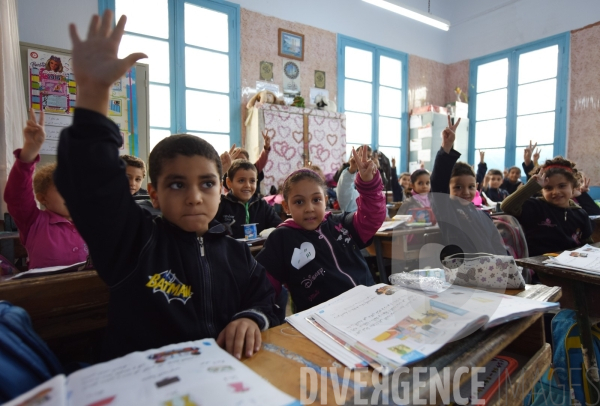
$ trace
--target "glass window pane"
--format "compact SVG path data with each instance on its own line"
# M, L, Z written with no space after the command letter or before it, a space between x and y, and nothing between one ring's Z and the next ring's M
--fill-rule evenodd
M554 153L554 149L553 144L549 144L545 145L537 145L540 150L540 157L538 163L543 164L546 160L551 159L555 156ZM522 169L523 156L524 152L524 146L516 148L515 162L515 166L517 166ZM523 172L522 174L523 178L525 175ZM486 156L487 159L487 153Z
M505 148L499 149L485 149L485 161L487 165L488 170L493 169L497 169L501 171L505 170ZM476 159L479 160L479 158Z
M345 79L345 110L347 110L365 113L372 113L372 84Z
M351 156L351 153L353 146L356 151L362 144L358 143L359 144L352 144L348 143L347 145L346 143L346 153L345 157L344 162L348 162L348 161ZM369 143L368 145L370 145Z
M365 81L372 82L373 78L372 72L373 60L372 52L350 47L345 47L345 78L351 78Z
M150 128L150 152L155 147L157 143L161 141L163 139L171 135L171 132L168 130Z
M142 59L140 63L147 63L150 67L149 71L150 77L150 81L168 84L170 82L169 57L169 45L167 41L155 40L137 36L126 34L122 37L118 54L119 58L123 58L132 53L139 52L143 52L149 57L146 59Z
M186 47L185 52L185 73L186 86L192 88L229 93L229 55Z
M190 132L188 133L194 135L209 142L215 149L219 155L224 152L229 150L231 146L230 143L230 136L227 134L216 134L198 133Z
M388 147L384 147L380 146L377 151L380 152L384 154L389 160L391 166L391 162L392 158L396 158L396 167L398 168L400 165L400 148Z
M197 6L185 2L184 12L185 42L187 44L223 52L229 52L228 15L226 14Z
M157 127L164 127L169 128L171 127L170 114L170 90L169 86L149 84L149 100L150 122L150 126Z
M401 118L402 94L401 90L380 86L379 91L379 114L385 116L397 118Z
M168 37L168 0L115 0L115 13L117 22L121 15L127 15L127 20L126 31L167 39Z
M520 115L551 111L555 110L556 106L556 89L557 79L551 79L544 81L518 86L518 101L517 114Z
M476 123L475 132L476 136L475 139L475 149L480 149L501 147L505 147L506 137L506 118L501 119L479 122Z
M519 58L519 75L518 82L521 84L552 78L557 76L558 55L559 48L557 44L553 46L522 54Z
M348 112L346 114L346 142L351 143L358 143L356 144L364 143L371 144L372 136L372 119L371 115Z
M381 55L380 60L380 84L383 85L398 88L402 88L401 76L402 72L402 64L400 60L389 58Z
M506 58L500 60L478 66L477 81L477 92L479 93L488 91L507 87L508 79L508 59Z
M379 145L399 147L401 146L401 120L399 119L383 117L379 117Z
M529 145L530 140L539 144L550 144L554 142L555 132L555 112L554 112L517 117L517 136L516 143L521 146Z
M507 111L507 88L498 90L477 95L476 104L476 120L479 121L506 117Z
M214 132L229 133L230 129L230 109L229 96L188 90L186 92L186 125L187 131L195 131Z

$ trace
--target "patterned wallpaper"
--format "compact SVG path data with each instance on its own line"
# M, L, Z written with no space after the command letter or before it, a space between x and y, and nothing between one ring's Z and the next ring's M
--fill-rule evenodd
M468 94L469 78L469 66L470 68L469 60L466 60L458 62L446 66L446 75L445 98L446 102L450 102L456 100L455 88L460 87L462 91Z
M329 99L337 101L337 37L335 33L313 27L268 16L241 8L241 74L242 96L242 137L245 137L246 104L252 95L247 91L256 87L256 81L260 79L259 72L260 61L273 62L273 81L282 88L283 84L282 74L283 70L282 58L278 54L278 29L282 28L305 35L304 61L298 61L301 74L301 93L304 98L308 99L310 88L314 86L314 70L326 71L326 88L329 92Z
M571 63L568 137L567 154L568 158L576 162L578 169L583 170L591 180L591 185L600 185L600 138L598 134L600 130L600 49L600 22L579 30L572 31L570 65Z

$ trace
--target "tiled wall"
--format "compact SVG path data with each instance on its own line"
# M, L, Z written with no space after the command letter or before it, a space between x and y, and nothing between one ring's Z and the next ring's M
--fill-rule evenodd
M600 22L593 25L572 32L571 39L571 49L570 62L571 66L570 79L570 87L568 141L567 157L576 162L579 169L584 171L592 181L592 185L600 185L600 70Z
M272 62L274 75L273 80L282 90L283 84L283 58L278 55L278 29L283 28L304 35L305 44L304 55L304 61L298 61L301 77L301 94L307 100L310 88L314 86L314 70L326 71L326 88L329 92L329 98L337 101L337 37L335 33L313 27L268 16L241 8L241 74L242 96L242 133L245 137L246 104L251 96L247 89L254 89L259 78L260 61Z

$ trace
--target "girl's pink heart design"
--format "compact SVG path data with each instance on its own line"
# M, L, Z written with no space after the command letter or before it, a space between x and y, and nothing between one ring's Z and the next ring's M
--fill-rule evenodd
M296 154L296 149L288 145L289 144L285 141L281 141L283 142L277 142L273 143L273 150L279 155L283 157L288 161L292 159Z

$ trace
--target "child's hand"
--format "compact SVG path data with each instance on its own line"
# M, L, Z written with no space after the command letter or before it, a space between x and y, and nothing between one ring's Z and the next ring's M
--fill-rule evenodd
M590 189L591 178L586 178L584 174L582 172L581 174L581 181L580 190L583 194L583 192L588 193Z
M489 174L486 174L484 178L483 187L484 189L488 187L491 177Z
M395 157L392 157L391 160L391 167L394 168L396 167L396 162Z
M361 149L360 157L359 155L353 147L352 152L352 157L356 164L357 169L359 172L360 176L363 181L368 182L372 180L374 175L377 170L377 167L375 163L367 158L368 148L365 144Z
M264 140L264 149L268 151L270 150L270 144L271 140L269 136L267 135L267 131L263 131L262 135Z
M532 179L536 179L535 180L542 188L546 186L547 185L549 180L548 179L545 174L545 171L541 170L540 172L532 176Z
M485 158L485 151L480 150L479 152L480 158L480 163L485 163L484 156Z
M229 153L231 157L232 160L241 159L243 158L242 152L241 148L238 147L234 144L231 149Z
M419 162L420 169L424 170L425 169L425 165L423 161L422 160L420 161Z
M452 125L450 115L448 115L447 118L448 122L448 126L444 130L442 133L442 147L445 152L448 153L450 152L453 146L456 137L455 132L461 120L460 117L455 124L456 125Z
M217 344L238 359L241 359L242 353L245 349L245 357L251 357L254 353L259 351L261 344L261 336L259 327L252 319L246 318L241 318L231 322L222 330L217 339Z
M73 71L76 77L78 90L77 107L90 109L106 115L108 107L108 92L113 83L123 76L128 69L138 60L148 57L142 53L131 54L122 60L117 57L117 53L125 27L126 17L122 16L114 29L112 29L112 11L106 10L102 18L97 15L93 16L90 22L86 41L81 40L73 23L69 27L70 35L73 45L72 55Z
M371 159L375 164L378 170L379 168L379 160L377 151L372 153L372 157Z
M529 147L525 147L524 152L524 162L527 166L528 165L531 163L531 160L533 152L537 146L537 141L535 145L534 146L531 140L530 141Z
M538 163L539 159L541 150L541 148L538 148L533 154L533 161L535 166L537 166L540 164ZM536 144L537 146L537 143Z
M235 149L235 143L227 153L227 151L221 154L220 157L222 168L223 173L227 172L231 166L232 162L232 157L231 155Z
M24 129L23 128L24 144L20 156L20 160L27 163L33 162L39 153L44 142L46 136L44 128L44 110L40 111L39 123L37 122L33 109L29 109L29 118Z

